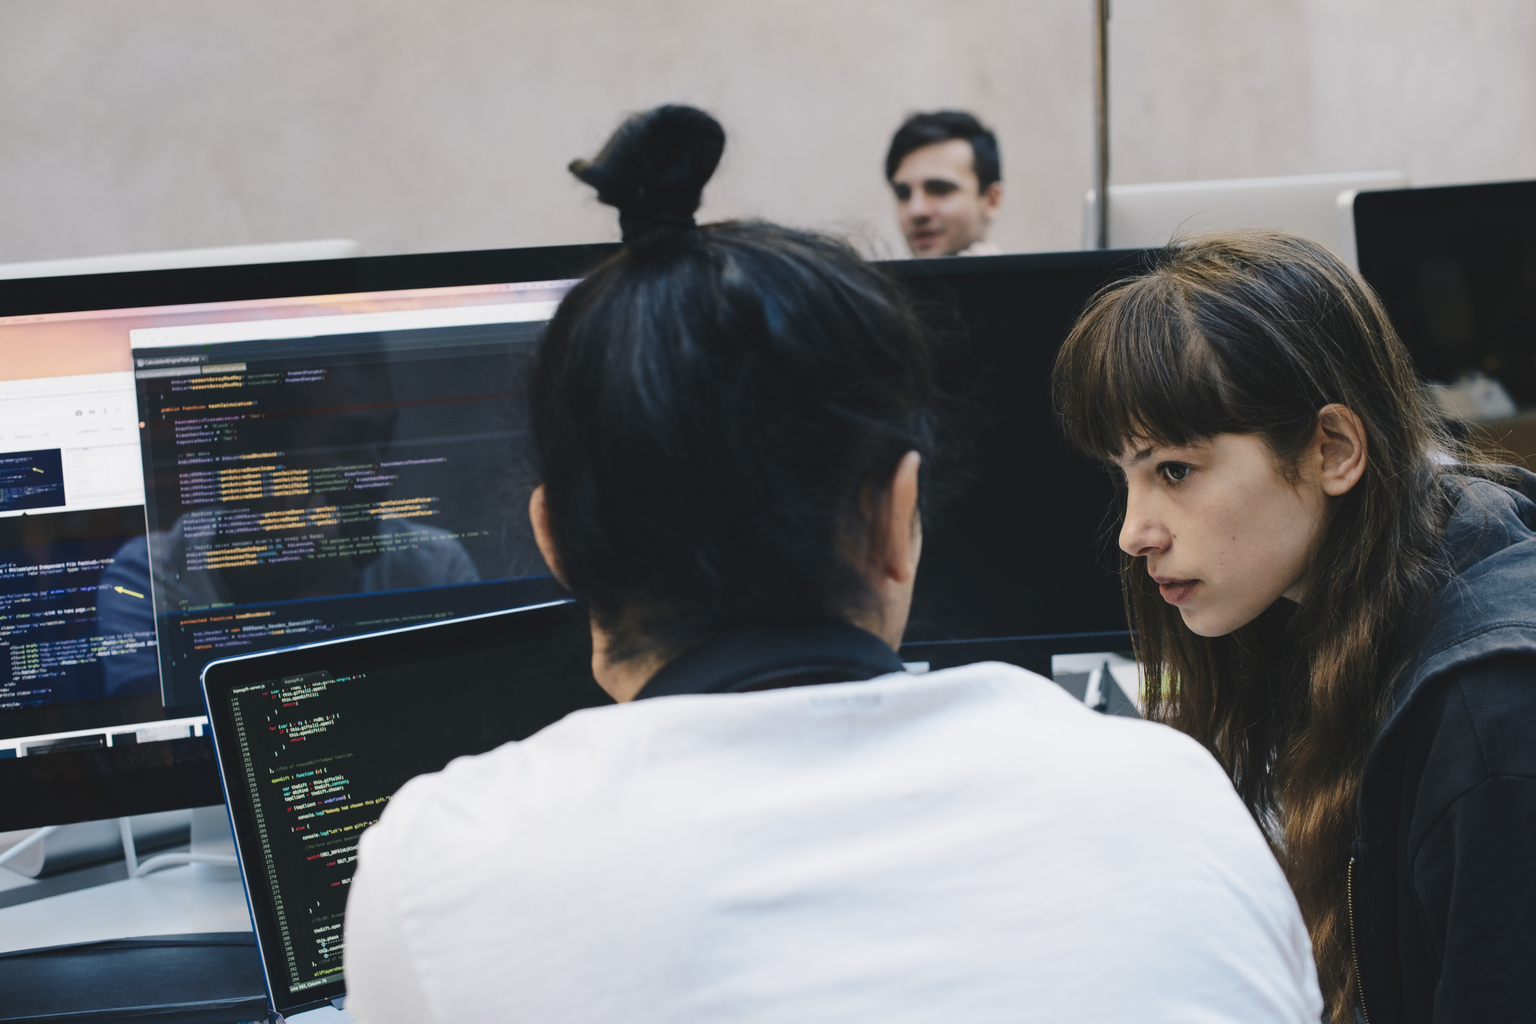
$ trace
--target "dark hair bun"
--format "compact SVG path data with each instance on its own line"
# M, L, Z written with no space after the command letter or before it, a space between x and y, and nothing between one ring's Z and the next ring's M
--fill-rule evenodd
M594 160L575 160L569 165L572 173L597 189L599 201L618 208L624 242L631 243L656 232L672 233L693 228L703 189L720 161L726 137L722 126L707 113L689 106L665 105L631 116L618 128Z

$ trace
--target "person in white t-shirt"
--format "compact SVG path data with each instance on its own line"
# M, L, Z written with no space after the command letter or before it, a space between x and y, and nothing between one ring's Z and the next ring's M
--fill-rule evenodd
M620 215L626 247L570 292L541 342L529 394L541 481L529 505L535 536L552 570L591 607L594 676L618 703L576 713L538 734L407 783L361 840L345 925L348 1008L357 1022L1184 1021L1313 1024L1322 1012L1306 929L1277 863L1222 771L1203 748L1165 726L1096 715L1042 676L994 663L913 676L897 660L921 550L922 471L935 434L925 335L893 284L838 241L758 222L694 227L693 216L725 143L719 124L694 108L662 107L626 121L596 160L572 165Z

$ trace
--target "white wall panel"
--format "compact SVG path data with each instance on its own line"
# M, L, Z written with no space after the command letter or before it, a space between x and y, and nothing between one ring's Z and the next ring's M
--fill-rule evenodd
M759 216L847 232L872 253L901 252L879 166L891 130L911 109L969 106L1000 131L1009 198L996 235L1006 249L1074 248L1079 242L1081 197L1090 180L1089 0L775 0L576 0L358 0L6 0L0 7L0 262L324 237L358 238L370 253L573 242L615 237L614 221L563 168L571 157L591 154L624 112L675 99L713 110L731 133L724 166L707 196L706 217ZM1513 0L1116 0L1113 21L1114 180L1128 182L1398 168L1420 183L1536 176L1536 4Z

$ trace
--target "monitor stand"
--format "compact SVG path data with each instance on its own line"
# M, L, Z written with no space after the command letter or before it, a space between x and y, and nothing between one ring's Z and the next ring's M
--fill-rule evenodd
M42 842L61 826L51 825L38 828L33 833L0 854L0 868L15 862L24 875L35 875L42 866Z
M159 854L139 863L134 843L130 821L127 817L117 819L129 878L136 878L167 867L190 864L203 866L202 871L225 873L238 867L227 811L223 804L192 809L189 851Z

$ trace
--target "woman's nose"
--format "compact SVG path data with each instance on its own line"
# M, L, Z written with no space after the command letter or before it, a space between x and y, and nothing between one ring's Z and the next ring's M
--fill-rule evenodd
M1159 526L1133 498L1128 501L1126 512L1119 538L1119 547L1133 557L1141 557L1159 552L1167 546L1167 531Z

